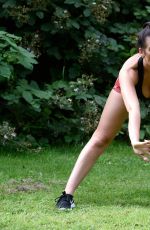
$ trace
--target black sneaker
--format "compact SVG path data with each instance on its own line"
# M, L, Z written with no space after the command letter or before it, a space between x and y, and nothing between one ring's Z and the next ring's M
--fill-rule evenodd
M61 196L55 199L55 200L57 203L56 202L56 207L61 210L70 210L74 208L75 206L74 199L73 201L73 196L69 194L65 194L67 193L64 191Z

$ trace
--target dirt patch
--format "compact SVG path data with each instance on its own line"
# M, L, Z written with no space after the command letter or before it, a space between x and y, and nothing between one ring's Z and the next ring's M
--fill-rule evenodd
M25 192L34 192L40 190L48 190L49 188L50 187L46 185L40 181L35 181L31 178L26 178L24 179L17 180L13 179L10 179L7 183L7 184L1 186L1 189L5 191L6 192L10 193Z
M50 179L49 184L56 185L63 185L64 186L65 185L67 181L57 180L51 180Z

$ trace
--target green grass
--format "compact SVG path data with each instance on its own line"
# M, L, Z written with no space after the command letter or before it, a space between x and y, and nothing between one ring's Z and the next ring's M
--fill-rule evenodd
M75 196L76 208L71 211L64 212L56 210L54 199L60 195L64 188L69 175L72 168L81 149L81 146L63 147L53 147L38 153L33 152L19 153L11 152L11 150L0 150L0 230L36 230L61 229L70 230L74 229L87 230L97 229L108 230L120 230L133 229L146 230L150 229L150 164L142 161L135 156L127 145L114 142L107 150L103 156L99 159L92 170L76 191Z

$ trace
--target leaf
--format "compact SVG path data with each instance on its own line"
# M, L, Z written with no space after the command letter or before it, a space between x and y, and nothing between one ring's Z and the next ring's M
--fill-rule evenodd
M26 68L32 70L33 68L33 64L37 64L37 60L35 59L35 55L33 53L29 52L23 48L21 47L17 47L18 52L19 50L18 57L18 64L20 64Z
M49 91L45 92L47 91L37 90L33 90L32 93L33 94L37 97L41 99L48 99L52 96L52 92Z
M93 97L89 94L83 93L81 94L76 96L76 99L82 99L86 101L88 101L86 100L92 98Z
M0 49L5 49L3 48L7 47L7 44L5 43L0 43Z
M16 64L20 64L26 68L32 70L33 68L33 64L37 64L37 62L34 54L28 51L22 47L17 45L16 42L16 41L21 40L21 38L14 35L8 33L4 31L0 31L0 39L4 41L5 46L8 44L10 46L9 51L6 52L5 55L8 56L8 62L12 62ZM1 44L1 48L4 48L4 45L2 45ZM2 44L2 42L0 43Z
M83 13L85 17L89 17L91 15L91 11L89 9L85 9L83 12Z
M5 78L10 79L13 69L13 66L10 65L6 63L2 62L0 64L0 76Z
M50 23L45 23L41 25L41 30L45 32L51 31L52 28Z
M148 134L149 136L150 134L150 126L146 126L146 131Z
M15 104L19 103L19 96L14 93L15 94L8 94L2 95L2 99L3 98L8 101L10 101L7 103L12 104L17 103Z
M140 130L140 138L141 140L144 139L146 133L145 130L141 129L143 130Z
M94 97L97 104L103 106L105 105L106 99L103 97L96 95Z
M117 52L119 48L118 47L117 41L114 39L110 38L109 41L108 49L112 50Z
M39 90L39 86L38 86L37 82L36 82L32 80L30 84L31 87L35 89Z
M70 4L75 4L76 0L65 0L65 2L63 3Z
M45 18L44 17L44 13L42 11L38 11L37 13L36 11L36 15L41 19Z
M2 6L3 8L14 7L15 7L16 3L16 0L9 0L5 1L5 2Z
M32 96L31 92L27 91L24 91L22 94L22 96L27 102L31 104L33 100L33 96Z
M55 15L59 18L63 17L64 15L64 9L59 7L56 7L54 15Z
M85 6L85 4L83 4L80 0L76 0L78 1L75 1L75 7L78 8L82 6Z
M0 38L4 40L6 40L6 38L11 38L12 40L13 38L12 43L14 39L16 41L20 41L21 39L21 37L16 36L13 34L7 33L6 31L2 31L1 29L0 34Z
M33 100L31 104L35 111L40 112L41 112L40 104L35 100Z
M79 29L80 27L79 23L77 21L73 20L68 20L68 21L74 28Z
M17 46L15 42L11 41L11 39L10 39L6 37L2 40L4 40L8 47L9 44L10 48L13 47L15 50L17 47ZM8 44L7 45L7 43L8 43Z
M150 12L150 6L145 6L146 9L149 14Z
M137 50L137 48L131 48L130 52L130 56L134 56L132 55L136 54Z
M59 81L55 81L52 85L52 88L55 89L63 88L66 89L68 88L68 83L66 81L60 80Z
M93 37L94 31L92 27L90 27L86 30L85 31L85 37L88 38Z

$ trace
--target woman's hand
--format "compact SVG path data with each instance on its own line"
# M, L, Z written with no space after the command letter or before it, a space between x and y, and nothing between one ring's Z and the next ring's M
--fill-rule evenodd
M149 157L150 159L150 140L144 140L142 143L141 141L139 142L132 143L132 146L135 154L141 158L145 161L149 162L150 161Z

